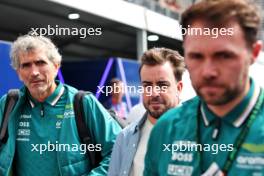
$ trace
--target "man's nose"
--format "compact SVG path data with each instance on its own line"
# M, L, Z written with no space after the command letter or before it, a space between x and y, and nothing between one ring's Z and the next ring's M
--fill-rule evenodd
M152 97L155 97L160 96L160 90L161 92L160 87L156 86L155 86L152 88Z
M38 76L40 74L39 69L35 64L32 64L31 69L31 76Z
M203 65L202 70L203 68L202 72L202 76L207 79L211 79L216 78L218 74L218 70L217 66L213 61L209 60L207 60Z

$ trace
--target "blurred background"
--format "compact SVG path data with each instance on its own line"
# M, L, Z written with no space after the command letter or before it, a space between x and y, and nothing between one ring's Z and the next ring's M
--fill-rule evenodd
M182 11L195 2L194 0L85 0L0 0L0 97L11 88L19 88L22 84L17 77L15 72L10 66L9 53L12 42L20 35L26 34L30 31L42 28L47 30L50 28L57 30L64 28L77 31L83 28L88 29L91 35L86 35L79 33L71 33L74 35L48 35L57 46L63 57L62 67L58 75L58 79L79 89L92 91L101 102L104 102L107 97L103 94L98 93L98 86L108 85L109 80L114 77L120 78L126 85L135 86L141 85L138 73L139 59L143 52L153 47L165 47L177 50L182 54L183 53L181 32L179 22ZM257 81L260 85L264 86L264 79L261 77L264 73L264 66L263 53L251 68L250 73ZM182 97L183 100L187 100L195 95L190 83L187 71L184 76L184 87ZM140 101L140 96L137 92L125 95L124 99L131 107ZM262 10L264 6L264 1L256 0L256 2ZM262 22L262 30L259 37L263 41L264 27ZM101 31L100 35L93 30L98 29Z

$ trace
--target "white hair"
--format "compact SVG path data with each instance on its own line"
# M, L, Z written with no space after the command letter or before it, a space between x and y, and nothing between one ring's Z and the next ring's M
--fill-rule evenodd
M18 37L16 41L14 41L13 45L12 45L10 54L11 56L11 63L12 67L16 70L19 68L20 62L19 57L21 53L27 53L35 50L42 49L43 49L46 54L47 57L51 62L61 64L61 60L62 58L58 51L58 49L52 42L49 38L42 36L37 36L26 34L28 35L25 35Z

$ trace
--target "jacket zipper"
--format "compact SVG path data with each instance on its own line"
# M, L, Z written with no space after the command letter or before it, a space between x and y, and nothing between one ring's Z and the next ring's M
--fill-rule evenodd
M41 105L41 109L40 113L41 117L44 117L44 107L42 102Z

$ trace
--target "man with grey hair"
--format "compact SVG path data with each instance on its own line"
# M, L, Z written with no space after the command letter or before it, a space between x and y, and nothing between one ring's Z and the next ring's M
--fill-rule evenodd
M110 154L116 137L120 130L120 128L103 107L92 95L86 95L83 102L86 126L90 131L92 137L96 144L95 146L89 146L89 150L100 150L102 160L97 168L92 169L91 160L84 154L88 151L86 144L82 144L78 135L73 108L73 100L77 90L74 88L55 80L57 74L61 64L61 56L53 43L48 38L41 36L24 35L18 38L13 44L11 51L12 65L24 85L20 90L20 96L16 105L10 114L8 126L8 140L4 144L0 140L0 176L8 176L13 171L14 175L26 176L37 175L41 176L70 175L105 175L108 168ZM3 120L3 114L7 96L3 96L0 101L0 125Z

